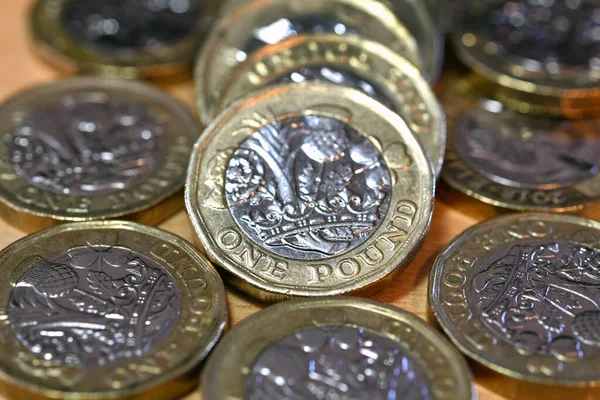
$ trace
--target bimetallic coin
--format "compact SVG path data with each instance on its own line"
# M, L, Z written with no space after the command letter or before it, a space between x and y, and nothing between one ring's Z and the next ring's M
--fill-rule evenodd
M49 60L80 72L94 74L132 78L171 74L189 69L201 41L218 13L219 1L183 0L105 0L100 2L93 0L40 0L32 10L31 25L35 41Z
M597 398L600 375L596 367L600 358L599 318L600 314L600 275L598 245L600 237L600 224L592 220L573 216L537 213L524 213L497 218L480 224L464 232L443 251L434 263L429 282L430 305L444 331L459 349L479 363L505 377L548 385L574 386L562 393L577 397L585 387L593 387ZM543 385L536 385L538 396L542 394Z
M600 4L595 0L561 1L523 0L512 1L489 0L468 0L463 3L455 24L454 37L460 58L479 73L500 86L490 90L499 100L522 112L549 113L570 118L597 115L600 111L600 37L597 33L600 28Z
M384 46L370 40L358 37L330 35L322 35L300 36L286 40L274 46L267 46L253 54L234 71L222 91L217 103L206 105L210 111L209 120L213 119L217 110L223 108L237 98L244 97L249 93L278 83L322 81L354 88L378 100L401 116L420 140L431 159L437 175L441 169L445 147L445 116L440 104L418 70L410 63Z
M258 0L244 5L234 12L228 13L217 24L200 53L195 69L196 95L200 114L203 121L209 120L212 104L220 100L220 94L235 68L262 47L275 44L295 36L329 33L342 36L357 35L371 39L388 47L393 51L398 53L418 67L423 63L415 40L389 9L376 0L343 0L321 1L291 0Z
M426 80L433 85L438 78L441 71L444 51L443 42L441 35L442 27L437 25L441 20L443 5L440 0L427 0L425 5L422 1L390 0L376 0L384 5L393 12L402 25L406 27L416 42L420 59L422 63L422 72ZM258 4L261 0L226 0L221 10L222 15L231 14L250 3ZM339 28L333 25L333 30L326 29L327 33L331 31L339 34Z
M140 83L97 78L77 78L28 90L6 101L0 108L0 124L4 133L0 141L0 199L0 213L7 221L24 230L33 230L62 221L77 221L112 218L123 216L148 223L158 223L183 205L176 195L183 187L187 165L192 146L199 133L198 123L189 111L161 91Z
M186 187L186 205L203 249L227 274L232 283L253 296L269 301L299 296L320 296L356 292L368 294L403 270L421 245L430 222L434 187L431 165L418 141L400 117L377 101L356 90L318 83L277 86L236 103L224 111L204 132L194 149Z
M309 399L371 399L376 400L401 399L475 399L476 394L472 386L470 372L465 361L444 337L415 315L382 303L349 297L333 299L290 301L272 306L248 318L233 328L213 352L203 372L201 387L204 398L217 400L234 398L250 400Z
M597 135L600 124L598 119L567 120L542 118L520 114L506 109L498 102L477 97L467 79L452 85L443 96L449 123L449 139L443 178L451 187L484 203L502 208L523 211L579 212L600 202L600 166L597 155L600 150L600 140Z
M188 242L167 232L134 223L117 221L103 222L99 221L60 225L31 235L9 246L0 253L0 269L5 277L0 285L1 322L0 369L8 387L2 387L10 397L29 398L35 395L56 399L143 398L176 399L193 389L196 380L186 376L209 352L223 331L226 319L226 302L223 284L215 270Z

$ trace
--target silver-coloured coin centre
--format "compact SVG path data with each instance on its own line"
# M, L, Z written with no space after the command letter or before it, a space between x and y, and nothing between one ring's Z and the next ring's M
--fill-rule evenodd
M551 74L557 73L564 69L593 67L600 68L600 7L577 0L558 1L536 0L515 0L507 2L497 2L487 11L487 15L482 19L472 21L473 24L481 24L481 29L488 29L492 40L504 50L527 61L522 64L525 68L533 70L544 70ZM488 20L487 24L481 23Z
M47 260L39 259L21 278L12 291L8 311L10 326L21 343L41 359L61 365L82 366L104 365L143 355L167 338L175 325L181 311L181 298L178 285L167 271L153 260L122 247L95 246L78 248Z
M401 399L412 400L433 398L428 389L429 382L425 371L419 361L398 343L388 338L355 327L335 326L334 327L310 328L284 338L268 347L257 357L245 382L246 400L277 400L281 399L354 400L371 399L376 400Z
M346 87L356 89L377 100L389 108L397 112L396 108L388 95L375 84L368 81L357 74L349 70L345 70L328 66L312 66L308 67L303 67L269 83L272 84L311 82L318 81L337 84Z
M127 50L160 50L165 46L184 39L193 33L201 17L201 2L193 0L71 0L66 2L62 10L62 23L71 37L80 43L97 49L114 57L119 55L114 51Z
M230 161L226 173L225 189L230 212L239 226L248 236L268 250L285 257L308 260L322 259L342 254L360 245L378 228L387 213L391 195L391 175L382 154L369 139L345 123L329 117L319 116L300 116L278 120L260 128L240 145Z
M101 195L125 189L154 173L166 156L168 138L161 125L145 106L118 100L97 101L68 98L58 103L42 106L33 110L14 130L10 150L13 167L18 174L32 185L46 191L64 194L86 196Z
M600 353L600 252L587 246L563 241L506 244L498 247L478 266L471 285L472 307L485 326L498 337L528 352L546 355L553 355L560 359L578 359L590 354Z
M488 178L501 184L515 187L546 188L573 185L591 178L599 171L600 140L597 136L600 120L587 120L575 121L546 119L523 116L510 112L497 113L481 109L475 109L465 113L458 119L455 140L456 150L462 159L475 170Z

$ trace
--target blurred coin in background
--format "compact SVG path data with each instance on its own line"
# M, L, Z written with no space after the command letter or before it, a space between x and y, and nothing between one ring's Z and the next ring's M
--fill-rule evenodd
M356 35L368 38L384 45L401 55L419 68L424 64L417 44L414 38L388 8L376 0L334 0L330 1L312 0L258 0L247 4L233 12L225 15L216 25L199 56L195 69L196 94L200 115L204 121L209 120L209 106L218 101L221 91L235 68L253 53L265 46L275 44L293 36L329 33L340 35Z
M80 73L128 78L141 78L167 75L190 70L194 56L217 15L220 4L218 0L53 0L39 0L32 12L30 21L34 39L42 53L49 61Z
M4 133L0 142L0 199L0 214L5 220L23 230L31 231L63 221L82 221L124 217L151 224L159 223L182 206L180 198L176 195L183 187L191 148L200 131L197 121L186 108L158 89L138 82L89 77L69 79L52 84L36 87L15 95L0 106L0 124Z

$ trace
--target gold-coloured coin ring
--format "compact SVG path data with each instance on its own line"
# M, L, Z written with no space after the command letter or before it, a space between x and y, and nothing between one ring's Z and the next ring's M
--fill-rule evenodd
M126 216L137 221L152 224L158 223L183 205L175 196L183 188L188 161L192 146L200 131L198 122L188 110L163 92L143 83L90 77L86 78L74 78L27 90L10 99L0 106L0 124L5 132L0 141L0 174L2 178L0 185L0 215L9 222L21 229L31 231L52 225L62 221L83 221L114 218ZM49 107L74 103L81 101L102 104L112 101L125 102L138 106L152 116L162 134L166 148L157 148L164 153L163 161L142 181L136 181L120 190L116 190L100 195L78 193L70 194L47 190L33 183L15 170L13 155L14 132L37 110Z
M233 284L252 295L268 301L276 301L290 297L333 295L354 292L365 294L372 293L399 273L413 257L423 241L431 220L434 186L431 165L420 144L405 123L398 115L368 96L353 89L315 83L307 85L294 84L275 87L236 103L227 109L208 127L194 148L186 188L186 205L202 247L211 260L224 269ZM243 142L259 130L275 122L297 118L303 118L336 120L358 132L375 146L390 171L390 195L386 196L390 209L376 221L379 228L372 230L367 240L342 254L306 259L306 253L291 252L291 257L278 255L276 247L267 247L250 238L240 228L239 221L250 222L249 232L255 232L251 216L235 220L226 200L227 190L237 190L234 181L226 186L228 166L231 158ZM236 161L235 171L243 167L244 162ZM298 220L294 223L309 223L307 218ZM230 177L237 180L237 172ZM289 176L295 181L299 177ZM260 204L250 204L251 208Z
M2 332L0 363L1 377L9 384L2 390L12 396L41 396L58 399L152 398L173 399L180 397L197 385L193 375L188 375L208 353L221 335L226 322L226 300L222 281L211 265L190 243L168 232L131 222L113 221L97 221L81 223L65 224L38 232L16 242L0 252L0 268L6 278L0 287ZM51 312L38 317L36 325L25 322L46 310ZM87 353L82 348L70 347L69 343L86 343ZM149 348L134 351L138 341ZM122 341L121 330L125 330L126 343ZM46 329L44 334L35 333L37 329ZM132 311L131 320L123 317ZM135 328L127 335L128 325ZM155 330L161 324L165 325L161 331Z
M328 34L295 37L274 45L268 46L254 53L234 71L221 93L219 100L212 108L209 104L210 119L214 118L214 114L235 100L287 77L302 68L319 67L325 66L334 70L347 71L355 73L370 84L382 89L382 95L393 104L392 108L404 119L423 145L432 162L437 176L441 169L445 147L445 115L434 94L417 69L402 57L377 42L355 36L343 36Z
M599 358L588 346L593 343L587 336L595 333L591 324L587 332L581 322L597 311L586 311L587 306L586 294L598 287L585 280L596 281L595 261L585 257L585 252L594 251L600 238L600 224L597 221L569 215L547 213L519 213L488 220L467 230L447 246L434 263L429 280L429 303L435 317L452 342L471 359L505 377L547 385L596 387L600 378L596 367ZM489 296L481 290L486 281L489 284L483 290L488 291L495 288L501 290L504 282L507 291L501 291L501 298L485 297L491 305L509 307L516 302L520 304L508 315L494 313L491 306L481 304L474 296ZM536 307L536 304L547 302L551 306L565 310L571 321L574 315L576 322L566 321L562 331L552 327L553 322L543 318L549 316L550 309ZM564 267L552 263L550 257L560 257L566 245L578 246L584 253L581 253L581 263L577 266L577 259L563 259ZM528 247L548 250L546 262L540 253L526 255L510 250L504 264L494 263L489 267L499 254L506 254L507 250ZM545 328L548 343L545 347L542 342L536 350L533 330L528 341L527 327L524 324L535 324ZM522 264L545 264L549 268L546 271L537 269L534 265L521 278ZM569 352L573 330L581 344L581 349ZM504 324L516 323L504 334L500 334L503 324L496 327L493 320L503 319ZM536 291L548 284L546 296L535 297ZM570 274L589 276L581 281L569 279ZM581 298L581 303L573 309L569 305ZM525 285L532 289L527 294L520 290ZM500 273L501 268L509 278L505 282ZM557 302L564 290L564 302ZM523 312L523 319L512 312ZM485 274L490 273L487 281L483 279ZM533 319L536 311L542 313ZM550 392L554 388L546 387Z
M469 76L452 83L441 97L448 120L448 143L442 178L449 186L470 197L489 205L509 210L526 211L561 212L579 212L597 203L600 199L600 173L589 174L589 178L571 183L559 184L547 186L520 186L503 184L487 176L464 159L457 151L455 138L457 134L456 130L460 128L458 122L466 111L490 106L501 107L498 103L478 97ZM585 127L585 120L572 122ZM503 110L499 112L510 115L510 111ZM527 127L523 126L523 134L527 133ZM519 116L519 118L535 118L526 116ZM591 132L585 132L589 137ZM448 197L453 197L449 192Z
M249 395L244 386L257 358L271 346L285 337L310 329L341 327L356 328L387 338L396 343L401 352L405 351L414 356L416 361L425 369L430 384L428 393L434 399L473 399L477 397L472 384L470 371L465 361L443 336L415 315L389 305L368 300L349 297L342 297L334 299L312 300L294 300L274 305L248 318L234 328L217 347L211 355L203 372L201 386L204 397L214 399L242 399ZM272 371L275 375L283 371Z
M228 78L236 67L254 51L245 48L260 29L279 21L292 20L299 17L309 17L317 15L330 16L349 28L356 30L357 34L367 37L384 45L405 58L420 69L422 62L415 39L385 5L375 0L348 0L318 1L293 0L289 1L273 0L259 0L246 4L235 12L227 14L217 23L199 55L194 71L197 101L201 120L206 121L210 118L210 105L217 101Z
M39 0L32 9L30 17L30 24L34 41L41 55L52 63L64 69L95 75L134 79L170 75L190 70L196 53L212 22L218 12L219 1L203 1L203 16L196 25L194 33L176 42L152 51L144 50L131 50L124 52L103 53L87 47L78 42L68 33L63 24L62 17L64 7L70 0Z
M487 80L487 84L482 85L488 93L509 107L523 113L545 114L574 118L597 116L600 111L599 101L600 97L600 74L597 69L590 68L585 71L553 73L543 68L532 70L527 65L522 65L500 45L490 39L486 34L472 31L464 27L464 21L480 21L484 18L483 14L490 5L503 3L497 0L468 0L458 8L454 26L453 37L459 58L466 64Z

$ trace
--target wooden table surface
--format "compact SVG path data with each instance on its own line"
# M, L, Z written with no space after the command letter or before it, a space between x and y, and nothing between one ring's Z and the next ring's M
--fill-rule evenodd
M51 82L66 76L47 65L34 54L28 33L27 18L28 11L35 0L15 0L2 2L0 9L0 47L2 58L0 65L0 102L26 87L38 84ZM445 204L438 199L435 206L435 211L431 229L419 254L406 270L390 286L371 298L376 300L389 303L413 312L423 318L426 318L427 284L429 271L433 259L448 242L467 228L478 221ZM265 306L228 287L229 327ZM192 241L193 231L186 214L183 210L159 226ZM193 87L191 81L165 85L166 90L193 109ZM26 234L0 220L0 249L5 247ZM483 387L478 385L479 398L492 400L505 398ZM198 390L184 400L199 400L201 396Z

